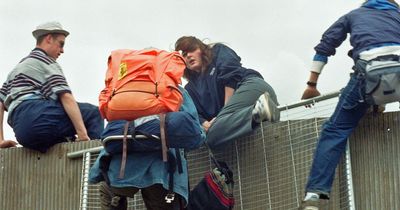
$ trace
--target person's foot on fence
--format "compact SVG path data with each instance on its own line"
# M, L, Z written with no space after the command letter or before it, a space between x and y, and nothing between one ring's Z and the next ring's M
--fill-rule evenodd
M280 112L276 104L271 98L268 92L266 92L260 96L256 103L252 113L253 117L253 120L258 123L260 123L263 121L275 122L279 120L280 116Z
M316 193L307 193L298 210L324 210L327 205L327 201L329 200L324 199L320 199L320 195L319 195Z
M319 200L317 201L307 200L309 201L302 201L302 203L298 210L319 210Z

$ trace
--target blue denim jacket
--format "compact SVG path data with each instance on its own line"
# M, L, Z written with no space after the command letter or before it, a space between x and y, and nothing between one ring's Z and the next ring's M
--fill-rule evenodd
M165 189L169 187L168 182L169 178L162 157L161 150L156 151L136 152L128 154L127 158L125 174L123 179L118 179L121 162L121 155L114 155L112 159L108 173L111 186L116 187L131 187L144 188L156 184L162 184ZM191 115L196 122L196 128L198 131L199 135L195 135L190 138L185 139L186 141L181 148L190 149L194 149L199 147L204 141L205 137L205 133L200 124L198 119L196 110L192 100L187 92L182 88L181 90L183 94L184 101L180 110L182 112L186 112ZM180 152L182 158L183 174L175 170L174 177L174 192L182 196L187 202L189 189L188 188L188 181L187 162L185 158L184 159L183 149L174 148L170 148L173 154ZM90 170L89 177L89 182L93 183L97 183L103 180L99 167L99 158L107 153L103 149L96 161ZM123 131L123 126L126 121L115 121L108 124L103 134L103 137L114 135L121 135ZM152 120L136 128L136 130L149 133L156 135L159 134L159 120ZM173 138L173 135L179 132L184 133L184 129L194 129L176 126L175 128L168 128L171 134L167 134L170 138L168 139L170 146L178 147L183 138ZM175 129L177 132L170 131ZM160 145L152 145L156 147ZM148 141L153 143L153 141Z

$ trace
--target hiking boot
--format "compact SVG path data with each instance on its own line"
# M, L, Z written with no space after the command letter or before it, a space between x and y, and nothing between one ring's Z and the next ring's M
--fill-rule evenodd
M280 116L280 112L276 104L270 97L269 93L265 91L265 93L261 95L257 101L255 106L253 110L253 120L258 123L260 123L263 121L275 122L279 120Z

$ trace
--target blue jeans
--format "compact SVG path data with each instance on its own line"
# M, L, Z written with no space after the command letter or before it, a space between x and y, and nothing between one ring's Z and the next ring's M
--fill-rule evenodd
M336 168L340 160L341 156L345 152L348 137L356 127L361 118L363 117L370 105L364 102L361 90L362 80L354 73L347 85L342 92L335 110L332 116L324 123L323 128L315 153L310 173L306 187L306 192L312 192L324 195L328 197L331 190Z
M67 137L71 139L75 139L76 131L71 121L60 102L52 100L27 100L18 105L9 118L8 122L13 129L17 140L22 146L42 152L46 152L49 148L55 144L67 141ZM92 139L99 139L104 127L104 121L101 116L97 106L87 103L78 103L79 108L89 137Z

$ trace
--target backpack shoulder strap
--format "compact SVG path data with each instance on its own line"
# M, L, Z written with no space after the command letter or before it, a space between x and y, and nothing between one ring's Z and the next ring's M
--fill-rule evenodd
M119 176L120 179L123 179L124 177L126 164L127 156L127 135L129 127L130 121L126 122L124 127L123 144L122 159L121 164Z

